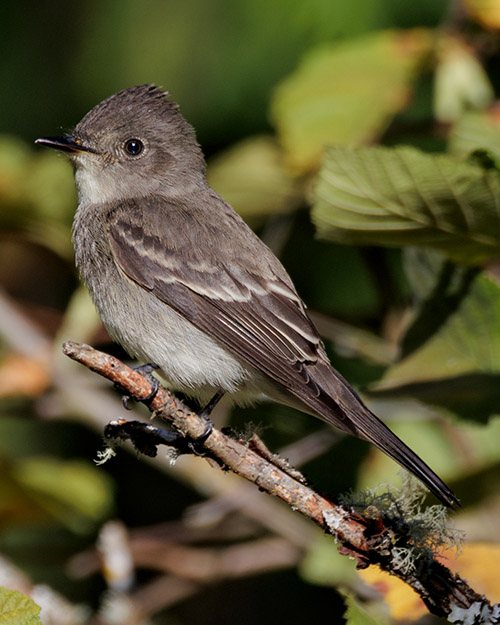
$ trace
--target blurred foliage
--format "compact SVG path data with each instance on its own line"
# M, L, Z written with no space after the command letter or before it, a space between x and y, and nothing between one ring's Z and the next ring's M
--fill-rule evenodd
M27 237L70 259L72 255L69 237L69 230L72 220L72 208L76 200L75 188L70 175L71 168L68 162L51 153L35 155L32 149L24 142L14 137L2 136L0 140L0 191L2 199L1 223L3 228L12 231L22 229Z
M446 566L465 579L480 593L488 597L493 602L497 604L500 600L500 583L497 575L491 575L491 571L496 569L499 555L499 546L488 543L473 543L464 545L458 557L452 552L444 552L439 559ZM391 616L396 620L410 622L417 621L428 613L425 605L416 592L398 579L382 571L376 567L371 567L359 572L362 579L371 586L382 592L390 608Z
M419 618L422 606L371 571L361 578L350 561L338 555L320 532L282 531L295 521L270 507L259 513L259 498L245 509L248 491L231 491L229 476L220 476L201 459L148 463L124 452L102 468L93 465L104 422L123 415L119 401L105 386L60 357L60 343L66 339L85 341L124 356L103 330L73 269L70 227L76 203L71 167L63 157L31 147L35 137L64 133L101 99L124 87L153 81L167 88L195 129L209 159L208 178L283 260L322 333L333 364L365 393L370 406L447 480L463 501L465 513L456 520L481 547L467 549L462 574L473 582L473 564L488 571L498 566L493 543L500 540L500 418L499 246L500 242L500 107L494 96L500 87L499 0L425 0L409 4L394 0L309 0L185 0L121 0L43 0L35 4L3 3L0 79L4 88L0 121L0 551L12 561L11 569L0 560L0 583L33 594L33 584L46 584L110 623L112 610L121 610L121 622L188 623L263 622L317 620L328 608L331 621L357 625ZM169 545L219 549L284 534L296 551L257 578L242 558L239 575L199 586L163 566L161 554ZM397 480L395 464L360 441L343 438L321 455L304 453L305 472L322 491L332 493ZM279 405L215 415L242 431L248 422L258 422L271 449L316 435L321 423ZM125 526L136 568L135 587L102 598L107 584L113 590L101 528L113 516ZM157 540L155 572L138 564L152 540ZM388 607L366 598L366 584L382 589ZM15 566L30 577L22 583L13 583ZM87 622L83 612L64 622Z
M346 622L350 625L388 625L390 621L386 614L383 613L379 606L369 605L362 605L352 594L346 594L346 605L347 609L345 614Z
M232 205L238 206L238 212L249 222L262 223L262 218L266 218L270 215L293 211L300 206L300 184L283 165L279 145L274 138L267 136L257 136L240 142L221 154L212 158L208 175L209 183Z
M287 161L291 167L301 173L317 168L320 163L325 145L336 143L362 144L374 141L383 131L394 114L406 106L410 96L412 82L419 68L431 52L433 39L430 31L417 29L408 31L384 31L318 47L309 52L297 70L280 84L274 94L271 111Z
M388 369L378 385L379 389L416 385L411 395L429 400L432 396L457 414L468 419L486 420L497 410L500 375L500 326L496 311L500 303L500 286L497 280L486 273L478 274L431 257L424 253L414 253L408 273L416 296L421 298L412 323L408 328L402 346L402 358ZM432 290L424 295L418 288L423 284ZM439 386L444 382L440 391Z
M500 157L499 144L500 146L500 109L497 103L487 110L479 112L471 111L464 114L453 126L450 134L449 149L451 153L463 157L473 153L478 150L483 150L498 160Z
M443 122L453 122L460 118L463 113L469 109L484 109L494 100L494 93L488 77L480 62L461 38L457 37L445 37L440 40L437 52L437 65L435 75L434 105L436 119Z
M12 625L43 625L39 617L40 608L29 598L17 591L8 590L4 588L0 587L0 623Z
M464 5L467 12L470 18L478 22L487 29L496 30L500 29L500 8L498 4L495 0L465 0Z

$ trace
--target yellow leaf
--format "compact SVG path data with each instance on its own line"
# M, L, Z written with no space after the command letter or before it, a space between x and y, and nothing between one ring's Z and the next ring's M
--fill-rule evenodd
M500 29L500 0L464 0L464 4L470 17L480 23L486 28L494 30Z
M39 617L40 607L33 602L30 598L17 591L0 587L0 624L5 625L41 625L41 621Z
M500 544L485 542L476 542L465 545L458 558L455 557L454 552L445 552L439 558L442 563L453 571L466 579L475 591L486 596L492 603L496 603L500 602Z
M382 594L386 603L389 607L391 615L395 620L415 621L428 613L426 606L415 591L399 579L381 570L377 567L372 566L364 570L357 571L365 583L372 587Z
M457 558L454 550L443 552L438 559L453 572L466 579L470 586L477 592L484 595L493 603L500 602L500 544L480 542L466 544ZM381 570L377 567L369 567L368 569L357 571L363 581L381 593L390 610L391 615L395 620L416 621L427 613L427 609L417 593L401 580Z

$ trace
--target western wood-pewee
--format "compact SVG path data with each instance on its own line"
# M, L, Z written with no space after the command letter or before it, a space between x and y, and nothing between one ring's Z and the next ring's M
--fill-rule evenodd
M220 392L230 393L237 403L269 398L310 413L350 434L367 439L422 481L445 505L453 506L458 500L445 483L368 409L348 383L329 363L322 342L289 276L277 258L234 211L207 183L205 160L193 130L164 91L150 84L123 90L100 103L86 115L69 136L38 139L38 143L67 152L74 166L79 203L74 222L73 239L78 267L108 332L135 358L157 365L165 379L174 387L204 402Z

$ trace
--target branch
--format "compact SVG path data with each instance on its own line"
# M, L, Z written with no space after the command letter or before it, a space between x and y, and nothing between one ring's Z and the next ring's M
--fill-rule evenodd
M411 532L407 522L389 517L372 505L362 513L334 503L312 489L298 472L257 446L255 452L245 441L236 440L215 428L203 444L204 454L221 466L256 484L261 490L282 500L295 510L310 519L341 543L340 552L356 559L358 568L375 565L401 579L415 590L423 600L431 613L448 619L454 623L500 623L500 607L491 605L485 597L475 592L465 581L445 567L425 550L415 554L415 561L410 567L402 561L401 554L411 546ZM67 341L62 348L65 354L120 386L134 398L140 401L149 398L153 385L141 374L115 358L82 344ZM185 404L161 385L149 406L153 416L166 421L189 442L198 438L205 432L206 422ZM474 621L470 620L473 615L477 617ZM189 448L185 445L183 453Z

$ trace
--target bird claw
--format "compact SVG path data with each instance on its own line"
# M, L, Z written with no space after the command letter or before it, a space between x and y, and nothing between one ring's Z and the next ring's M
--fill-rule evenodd
M133 410L129 403L130 400L139 401L148 407L157 395L160 386L157 378L152 375L153 371L159 368L159 366L152 363L149 363L133 367L133 370L139 373L149 381L152 387L152 390L145 398L138 400L134 398L128 393L123 393L124 389L119 384L115 384L114 388L122 392L122 404L126 410Z
M188 438L170 430L159 428L147 423L135 420L129 421L123 419L119 419L110 422L104 429L104 435L106 439L113 439L122 441L130 440L137 451L150 457L156 457L159 445L165 445L174 449L180 455L191 453L200 456L207 455L202 446L212 432L213 426L210 422L203 434L195 439Z

